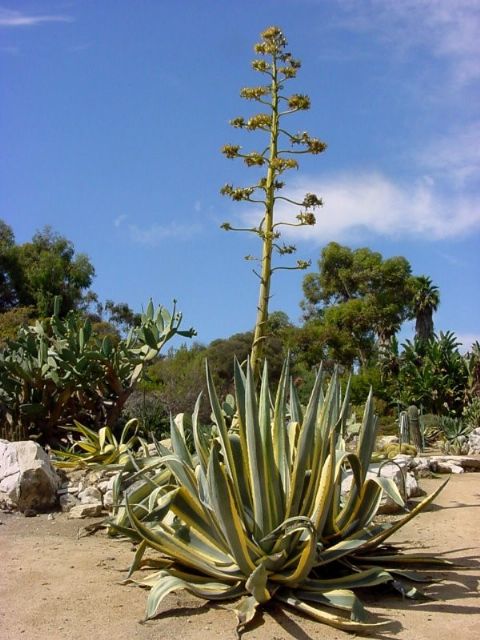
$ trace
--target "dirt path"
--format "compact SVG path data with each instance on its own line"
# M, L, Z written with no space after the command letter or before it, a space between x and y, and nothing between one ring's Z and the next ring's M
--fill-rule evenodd
M5 640L112 640L167 640L234 639L234 615L223 608L202 606L202 602L187 595L172 595L165 601L161 617L146 624L138 624L144 613L146 592L138 588L119 584L132 557L131 544L114 542L102 535L77 539L77 531L86 521L69 520L63 515L57 515L54 520L48 520L46 515L30 518L0 513L0 639ZM381 608L370 598L366 606L378 615L391 617L398 621L388 632L372 636L384 640L473 640L480 637L480 565L478 561L480 546L480 473L453 477L431 508L405 527L396 538L411 547L438 552L453 551L449 557L458 559L474 568L469 571L455 571L447 574L447 580L431 587L428 593L440 599L423 603L403 603L401 599L382 600ZM243 634L244 640L312 640L345 640L351 636L273 606L265 611L260 623ZM422 484L428 492L438 485L438 480L427 480Z

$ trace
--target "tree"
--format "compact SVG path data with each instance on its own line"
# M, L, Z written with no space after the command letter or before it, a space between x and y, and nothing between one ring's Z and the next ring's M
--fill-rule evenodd
M34 309L31 307L21 307L17 306L0 313L0 350L6 346L9 340L13 340L16 338L19 328L23 326L27 326L31 322L34 315Z
M155 394L161 402L167 414L176 415L181 412L192 414L199 394L203 392L202 410L199 417L204 420L208 419L210 411L205 412L206 399L205 364L205 346L195 342L189 349L185 344L177 349L170 349L165 357L162 357L149 367L144 385L148 397Z
M19 284L18 291L20 303L24 305L34 305L37 309L40 316L45 317L53 313L53 303L56 296L62 296L60 315L64 316L68 311L77 309L81 304L84 291L89 288L95 273L94 267L85 254L75 254L73 243L47 226L35 234L30 242L17 246L17 256L21 271L22 280Z
M431 278L424 276L417 276L415 284L416 289L413 301L413 314L415 318L415 335L420 340L426 341L432 339L434 335L434 331L433 314L437 309L440 303L440 296L438 287L433 284Z
M295 245L280 244L281 226L295 227L315 224L315 217L312 211L323 203L315 194L307 193L301 203L276 194L286 185L280 178L285 171L298 168L298 161L292 156L300 154L319 154L326 149L325 143L307 133L292 134L283 127L282 121L287 115L310 109L310 99L304 94L294 94L287 96L282 93L284 83L296 77L300 64L286 49L287 42L281 30L273 25L261 34L261 41L255 45L254 50L261 57L252 61L253 69L267 77L268 84L241 89L241 97L261 104L267 109L246 119L237 116L230 122L233 127L253 132L265 132L270 140L262 151L243 152L239 145L225 145L221 151L228 159L241 158L248 167L261 168L264 172L255 184L245 187L235 187L227 183L220 192L235 201L243 201L260 205L263 213L258 225L246 228L234 228L228 221L221 226L226 230L245 231L257 235L262 243L262 257L247 256L246 260L253 260L260 264L259 272L254 270L260 281L256 321L251 352L251 362L254 369L258 371L259 363L265 354L268 329L267 325L272 273L281 269L303 269L309 266L308 262L299 259L294 267L273 266L272 257L275 252L280 255L290 255L296 251ZM275 206L280 199L301 208L294 222L275 221Z
M14 307L18 302L18 298L14 283L18 278L18 264L15 254L15 239L13 229L2 220L0 220L0 312L4 312Z
M16 307L34 307L37 316L48 317L53 313L53 302L56 296L61 296L62 300L60 315L64 316L71 310L76 310L82 307L95 273L94 268L87 256L81 253L77 254L71 241L55 232L48 226L35 233L31 241L23 244L16 244L12 229L4 222L0 220L0 313Z
M322 251L318 264L318 272L306 275L303 282L304 298L301 303L306 319L315 319L331 327L331 333L336 328L339 333L348 334L348 342L355 344L358 360L364 367L374 351L375 341L380 351L386 349L389 343L411 311L415 280L411 274L410 263L403 257L383 258L381 254L368 248L351 249L331 241Z

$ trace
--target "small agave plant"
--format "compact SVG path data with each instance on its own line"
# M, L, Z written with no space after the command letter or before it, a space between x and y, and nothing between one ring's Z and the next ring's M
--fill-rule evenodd
M57 459L53 461L57 468L75 468L99 466L109 466L114 465L122 467L129 462L134 448L140 446L145 454L148 452L146 443L138 434L139 420L134 418L126 423L123 429L119 441L108 426L100 428L98 432L83 425L77 421L74 421L74 426L64 427L68 431L80 434L80 439L73 442L68 450L51 450Z
M253 618L259 606L275 599L334 627L352 631L366 630L386 624L369 622L365 610L355 592L359 588L388 583L412 598L420 593L406 582L416 579L411 566L448 563L419 555L404 555L384 541L432 501L438 492L427 498L395 524L374 521L384 491L400 504L404 503L394 483L386 478L366 476L377 432L371 394L367 401L356 453L346 451L342 434L347 421L348 389L343 398L339 381L335 373L324 394L320 368L307 408L303 412L285 362L275 398L270 395L267 365L264 369L258 396L249 364L246 372L235 363L236 419L229 431L207 366L207 384L217 435L207 437L198 423L199 400L192 418L195 454L187 448L181 422L171 421L172 452L163 450L149 467L146 461L138 466L137 477L145 476L145 484L135 484L110 526L140 542L129 576L139 567L156 567L156 571L136 583L150 588L146 618L154 618L165 595L181 589L208 600L238 599L235 608L239 629ZM353 478L350 492L342 498L341 485L347 471ZM159 558L143 559L147 547L160 552Z

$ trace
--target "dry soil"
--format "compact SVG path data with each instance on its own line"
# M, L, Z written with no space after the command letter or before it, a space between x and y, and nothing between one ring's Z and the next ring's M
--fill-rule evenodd
M90 521L69 520L64 514L56 514L52 521L45 514L32 518L0 512L0 639L5 640L131 640L174 640L235 639L235 619L226 607L208 606L187 594L172 594L165 600L160 617L145 624L140 623L145 608L146 592L138 587L120 585L132 558L132 548L129 543L113 541L100 532L91 537L78 537L78 530ZM381 639L414 640L477 640L480 636L480 565L478 559L480 547L480 474L472 473L454 477L429 509L406 526L395 538L408 547L430 552L448 552L448 557L469 568L442 573L444 580L428 588L428 593L437 599L413 604L391 596L378 601L370 594L367 599L368 609L381 617L393 618L395 622L388 630L370 637ZM312 640L347 640L351 635L335 630L273 605L265 609L258 622L243 633L244 640ZM440 480L423 480L424 489L432 492Z

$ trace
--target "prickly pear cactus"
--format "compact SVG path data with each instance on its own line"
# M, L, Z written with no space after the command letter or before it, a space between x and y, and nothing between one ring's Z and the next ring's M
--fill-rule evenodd
M56 312L51 318L20 329L16 340L10 341L0 354L0 436L9 439L22 439L34 437L44 444L54 443L60 427L73 424L74 419L89 427L114 426L126 401L143 373L146 363L156 357L166 342L176 335L191 337L195 333L192 329L180 332L181 316L174 308L172 313L161 307L155 309L151 300L138 327L116 345L107 337L100 340L93 332L89 321L73 313L61 320Z

